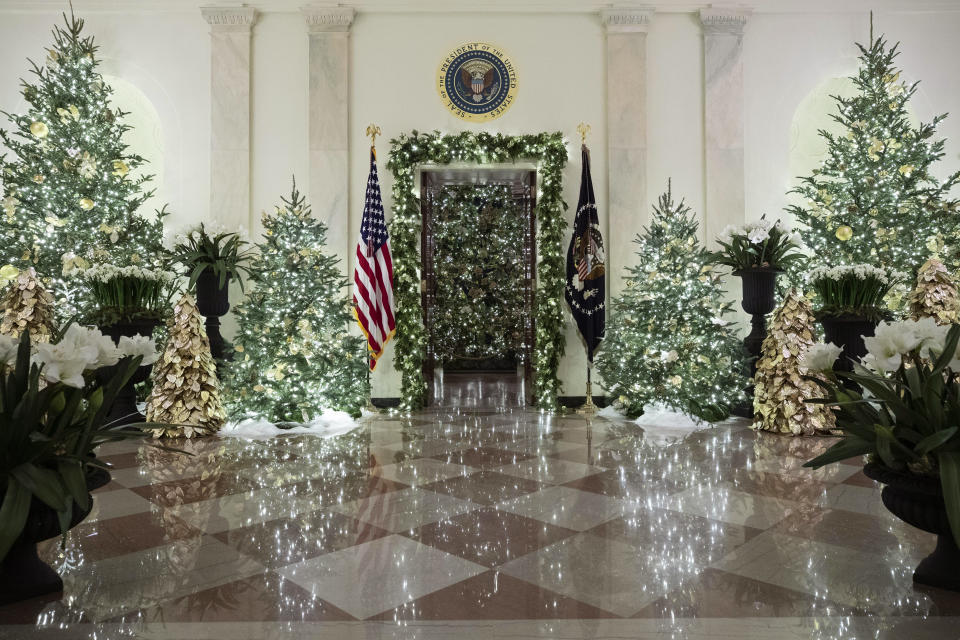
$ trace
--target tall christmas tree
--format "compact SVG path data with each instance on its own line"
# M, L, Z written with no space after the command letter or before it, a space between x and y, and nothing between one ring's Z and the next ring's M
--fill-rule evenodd
M216 366L204 326L204 321L191 294L184 294L174 308L174 313L170 321L167 342L163 353L152 369L153 385L147 400L146 417L149 423L169 423L170 427L152 430L154 437L190 437L213 433L223 425L225 414L221 401L220 384L216 374Z
M754 429L794 435L812 435L829 432L836 425L832 410L822 404L808 403L810 399L824 397L816 383L804 378L808 371L802 364L802 359L808 348L816 342L814 331L814 313L810 302L794 288L786 294L782 305L775 313L767 336L763 342L755 379L754 411L755 415Z
M153 193L144 189L151 176L131 177L144 162L142 157L129 153L121 137L130 127L122 122L125 113L110 106L111 89L100 75L93 36L82 36L83 20L69 16L64 27L56 26L53 32L54 46L48 50L44 66L31 61L33 82L22 81L22 94L30 106L24 114L6 114L12 131L0 131L0 139L13 154L2 164L3 216L0 225L0 263L25 268L33 265L49 285L58 302L58 310L68 315L76 305L82 309L87 301L78 282L68 282L62 277L64 252L68 252L72 265L99 262L122 266L151 263L162 238L162 216L147 220L136 211Z
M682 202L674 203L669 188L653 209L651 224L636 238L638 265L629 268L625 291L613 303L605 337L595 363L610 394L619 401L629 415L638 415L646 404L658 404L711 421L725 418L747 384L742 374L744 354L741 343L724 317L730 310L730 304L723 301L723 291L719 277L706 265L706 251L696 238L698 224L691 209Z
M952 270L960 266L958 227L960 220L960 202L949 197L949 191L960 179L960 171L939 182L932 173L932 165L944 155L944 140L932 139L945 114L937 116L929 124L911 125L906 107L919 83L906 84L894 65L898 45L889 48L883 38L872 39L869 49L858 44L861 64L857 76L851 78L858 92L851 98L834 97L838 111L831 117L846 130L841 136L822 130L818 133L827 142L827 158L793 192L805 198L805 204L788 207L801 225L802 238L820 260L832 265L867 263L913 274L931 253L940 249Z
M234 343L234 360L225 367L224 386L231 391L226 402L232 417L256 417L278 422L302 422L317 416L325 409L339 409L358 416L367 398L367 360L364 340L347 332L352 323L348 298L345 294L346 280L340 274L336 258L325 255L326 226L311 216L310 209L294 184L291 196L271 215L263 214L264 241L258 244L260 254L251 265L250 291L247 299L235 308L238 330Z

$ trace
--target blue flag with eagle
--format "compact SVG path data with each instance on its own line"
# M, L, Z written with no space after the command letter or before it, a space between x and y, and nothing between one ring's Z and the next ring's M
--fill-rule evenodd
M605 325L605 255L590 171L589 151L584 144L582 150L582 173L579 199L574 224L574 228L567 255L565 297L586 344L588 361L592 362L595 351L604 337Z

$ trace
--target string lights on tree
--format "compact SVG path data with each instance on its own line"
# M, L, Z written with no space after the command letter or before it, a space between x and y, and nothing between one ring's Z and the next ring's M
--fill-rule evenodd
M669 186L653 210L652 223L636 238L638 265L629 267L625 291L613 302L611 318L595 362L609 392L628 415L639 416L647 405L658 404L710 421L720 420L728 416L730 407L740 400L746 381L742 375L744 354L741 343L725 317L732 305L723 301L724 294L720 278L706 262L706 251L696 238L698 224L691 209L682 202L674 203Z
M933 175L932 165L944 156L944 140L932 140L943 114L926 124L912 125L906 108L919 83L905 84L893 63L898 54L896 45L889 48L883 38L872 39L869 49L859 45L861 63L857 76L851 78L858 92L851 98L835 97L838 109L832 118L846 129L840 136L822 130L820 134L827 144L827 156L823 163L792 192L804 197L805 204L788 207L801 225L802 239L818 258L830 265L872 264L913 274L929 255L939 253L953 271L960 267L960 202L949 197L949 190L960 181L960 171L940 181Z
M353 320L345 290L347 283L337 265L338 259L325 254L327 229L323 223L311 216L310 209L294 184L291 194L273 214L263 214L264 240L258 246L260 254L251 264L248 297L234 309L239 326L234 341L234 360L225 366L224 383L228 412L234 418L251 417L277 422L304 422L318 416L326 409L343 410L357 417L368 396L366 347L362 339L347 332Z
M137 172L146 160L128 151L122 135L131 128L123 122L124 111L110 107L111 90L99 72L93 36L82 36L83 20L71 16L53 30L54 46L48 50L44 65L32 63L33 82L22 83L22 95L30 106L24 114L6 114L12 131L0 131L0 139L12 153L12 159L2 165L3 213L0 224L0 263L25 268L33 265L58 301L58 312L65 317L78 310L86 312L91 304L81 282L63 277L64 259L70 268L91 263L155 266L162 237L162 213L149 220L136 212L154 192L145 188L151 177Z

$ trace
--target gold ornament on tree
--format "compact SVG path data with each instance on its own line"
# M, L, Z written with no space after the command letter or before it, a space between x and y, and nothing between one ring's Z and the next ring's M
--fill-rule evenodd
M174 314L169 325L169 336L164 352L153 368L153 388L147 400L146 418L148 422L169 423L170 427L152 430L154 437L192 437L216 432L223 424L225 415L220 396L220 384L201 316L191 295L185 293L174 308Z
M836 237L840 240L845 242L851 239L853 235L853 231L851 227L846 225L842 225L837 228L835 233Z
M33 343L49 342L54 330L54 298L40 283L35 270L31 267L8 279L11 283L2 301L2 320L0 320L0 334L15 337L21 335L23 331L28 331ZM12 275L7 271L6 276Z
M787 293L780 308L776 311L768 334L763 342L755 379L754 412L755 416L754 429L794 435L814 435L828 432L836 426L833 412L823 405L805 402L810 399L823 397L815 382L802 378L809 373L801 361L808 348L814 343L814 313L810 302L794 288Z
M960 299L957 288L944 264L935 258L931 258L919 268L916 288L912 291L909 297L909 307L911 317L917 320L927 317L933 318L938 325L948 325L960 322Z

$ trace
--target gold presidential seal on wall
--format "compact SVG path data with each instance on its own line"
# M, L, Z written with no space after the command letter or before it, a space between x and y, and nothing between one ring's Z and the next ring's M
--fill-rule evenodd
M496 119L505 113L515 101L517 87L517 72L512 60L497 45L481 42L471 42L454 49L444 59L439 68L437 76L437 88L445 107L458 117L467 121L480 122Z

